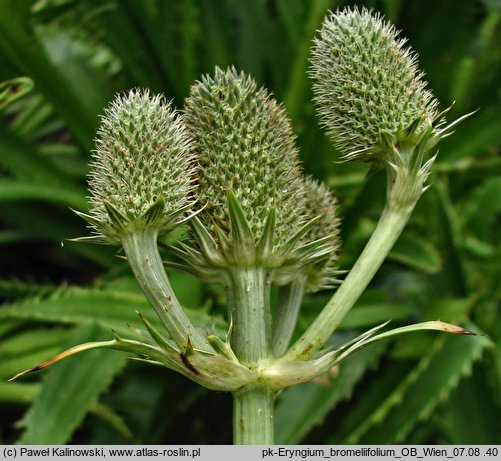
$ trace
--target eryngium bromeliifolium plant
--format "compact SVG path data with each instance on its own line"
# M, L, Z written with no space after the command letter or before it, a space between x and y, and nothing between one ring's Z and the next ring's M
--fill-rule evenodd
M278 392L285 387L311 380L368 344L398 334L421 330L437 330L470 335L465 329L438 321L401 327L381 333L382 324L338 348L323 349L327 340L370 282L400 234L422 192L435 155L432 149L460 120L447 125L417 66L417 58L389 23L371 12L347 9L327 16L313 47L311 73L318 112L326 130L347 161L361 159L387 171L387 202L377 227L359 258L322 311L294 344L290 345L304 292L333 287L340 275L335 265L339 244L339 222L334 195L326 186L302 176L294 135L284 110L265 89L259 88L252 78L231 68L206 76L194 84L183 111L178 115L161 96L151 96L147 90L135 90L120 96L106 110L98 133L89 176L91 211L82 215L94 229L93 240L121 245L136 278L164 326L160 332L142 317L145 331L140 340L115 336L113 340L79 345L30 370L36 371L72 354L95 348L118 349L132 354L138 359L165 366L211 389L232 392L234 404L234 442L245 444L273 444L273 403ZM172 249L184 262L170 264L210 281L226 285L228 328L224 334L195 327L185 313L171 287L158 251L157 237L186 220L191 224L190 240ZM279 285L275 309L271 309L270 285Z

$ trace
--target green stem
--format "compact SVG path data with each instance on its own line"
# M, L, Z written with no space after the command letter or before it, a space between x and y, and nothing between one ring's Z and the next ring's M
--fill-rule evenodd
M341 321L358 299L369 283L385 259L407 223L415 203L410 206L397 208L387 205L373 234L359 258L344 281L316 319L299 339L283 357L292 360L296 359L305 360L311 357L320 349L335 330Z
M234 444L243 445L272 445L274 442L273 417L274 401L274 391L266 387L254 387L246 387L233 393L233 424Z
M268 274L264 268L232 268L229 272L229 278L228 309L232 324L232 329L230 341L233 350L239 361L252 370L256 370L271 358L271 316L269 303L270 285ZM244 387L233 393L234 411L234 443L239 444L273 444L273 391L264 385L253 384Z
M121 236L121 241L129 263L137 280L146 296L174 341L183 352L189 345L195 349L213 353L213 349L203 335L195 328L186 315L171 287L158 251L157 243L158 231L152 228L148 228Z
M288 347L296 326L299 313L305 289L306 278L301 277L285 286L280 287L278 297L276 310L273 327L273 340L272 347L274 356L278 357L284 354Z
M252 369L258 366L264 360L269 360L271 348L271 316L269 304L269 293L270 285L267 272L261 268L234 268L230 271L229 302L229 313L232 324L232 330L230 339L232 348L240 362Z

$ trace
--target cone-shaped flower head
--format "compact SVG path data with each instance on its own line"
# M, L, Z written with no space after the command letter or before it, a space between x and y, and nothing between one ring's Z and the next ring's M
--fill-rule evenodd
M385 160L386 150L384 136L394 145L414 145L418 143L422 133L426 133L437 120L441 124L436 100L426 86L423 75L416 66L417 57L405 44L407 40L399 38L394 27L366 10L346 9L327 16L320 31L319 37L315 39L311 57L315 99L322 122L331 138L347 160L359 158L377 161Z
M190 203L190 195L193 189L193 177L195 168L191 146L185 127L180 118L162 96L150 96L148 90L132 90L127 94L119 95L106 110L97 133L96 148L93 152L89 180L91 211L85 216L101 238L110 243L119 243L121 234L145 227L156 227L160 233L171 230L183 216Z
M304 272L307 276L307 287L308 291L315 291L332 287L337 281L336 277L339 272L336 267L337 258L340 245L340 220L337 216L337 200L334 195L325 184L319 182L311 178L306 178L304 183L306 194L308 219L320 217L316 225L311 228L307 235L308 242L323 240L322 249L325 254L324 258L320 258L310 265L304 266Z
M255 81L250 77L231 68L225 71L216 68L214 77L206 76L194 84L186 101L184 117L194 142L200 165L199 202L204 207L199 216L211 235L217 240L223 235L227 236L232 242L248 249L256 248L262 240L265 230L274 227L273 237L268 253L284 244L298 229L302 223L304 206L304 195L295 138L283 107L276 102L265 89L258 89ZM237 236L230 228L237 229L240 225L231 209L239 213L231 203L241 210L249 228L243 232L245 242L236 242ZM234 258L241 263L245 258L236 251ZM274 209L274 226L270 226L270 211ZM229 200L228 193L233 194L234 200ZM256 262L247 260L250 265ZM252 260L255 256L247 255Z

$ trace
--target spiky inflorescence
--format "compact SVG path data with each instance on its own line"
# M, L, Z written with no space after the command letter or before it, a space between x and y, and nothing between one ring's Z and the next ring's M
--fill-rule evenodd
M393 26L383 21L378 14L374 15L367 10L345 10L326 16L319 37L315 39L311 59L312 67L310 72L314 80L315 99L322 122L331 137L346 159L384 160L385 150L381 138L382 132L390 137L394 145L403 142L413 142L409 138L426 130L439 117L436 100L426 86L422 72L418 71L416 54L405 46L406 40L398 37L398 33ZM410 126L415 127L409 132Z
M193 86L185 106L185 118L195 145L200 164L199 203L205 206L199 217L214 237L218 228L228 234L230 223L227 196L229 190L233 191L244 212L256 245L262 235L270 209L275 208L276 215L273 244L275 248L286 242L302 223L304 200L298 154L292 129L283 107L276 102L265 89L258 89L255 80L231 67L225 71L216 68L214 77L206 76Z
M321 259L310 266L307 266L303 269L308 278L307 283L307 287L308 291L317 291L320 289L330 288L337 281L336 278L339 272L336 266L337 259L340 246L340 220L337 216L337 200L333 194L326 185L317 181L312 178L306 178L304 186L305 187L307 203L307 211L309 219L320 217L319 221L310 230L307 236L309 242L321 239L326 239L325 245L328 251L325 258Z
M182 120L161 95L150 96L149 91L138 89L117 97L106 110L97 133L95 150L92 155L89 183L91 208L89 220L99 235L109 242L119 243L121 233L145 226L155 226L160 232L172 229L190 203L190 195L193 189L193 178L195 167L190 141ZM110 206L121 215L125 222L118 226L109 215ZM156 204L160 204L155 213L150 213L147 220L144 215Z

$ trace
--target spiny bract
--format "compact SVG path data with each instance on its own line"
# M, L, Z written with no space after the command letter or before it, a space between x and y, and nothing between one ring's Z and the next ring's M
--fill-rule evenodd
M399 142L414 142L408 137L421 133L434 123L439 115L437 111L437 101L427 89L423 76L416 66L417 57L410 49L405 47L406 40L397 38L398 33L393 26L383 21L378 14L374 15L367 10L345 10L326 16L319 37L315 39L311 59L312 66L310 73L314 80L315 101L323 124L336 145L347 160L359 158L366 160L384 160L385 150L381 141L381 133L385 132L397 147ZM412 126L416 127L410 133L405 131Z
M91 169L89 175L90 200L92 207L89 220L97 232L108 242L118 243L121 232L127 232L145 226L157 227L160 232L172 229L190 202L189 196L193 189L193 178L195 167L190 141L181 119L161 95L151 96L148 90L137 89L117 97L106 110L97 133L95 150L92 155ZM109 206L125 217L125 222L120 227L109 217ZM159 201L163 202L161 210L145 220L144 215Z
M283 107L276 102L265 89L257 89L256 81L231 67L226 71L216 68L214 77L206 76L193 85L185 106L185 119L195 143L200 165L199 202L205 207L199 216L213 236L217 235L216 228L229 232L229 215L227 200L228 191L232 191L243 210L256 244L262 236L266 219L273 206L276 213L274 247L280 246L301 227L304 201L298 155L292 129Z

